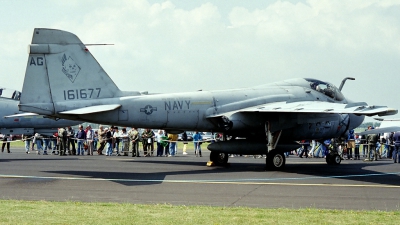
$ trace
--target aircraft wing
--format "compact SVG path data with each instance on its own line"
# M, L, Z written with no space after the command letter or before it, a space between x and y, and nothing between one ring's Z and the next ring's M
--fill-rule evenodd
M253 107L246 108L238 111L241 112L281 112L294 113L292 112L301 113L346 113L360 115L372 116L377 115L381 116L394 115L398 112L396 109L389 108L386 106L369 106L364 102L345 104L339 103L335 103L316 101L302 101L300 102L277 102L260 105Z
M101 105L86 107L76 109L67 111L59 112L61 114L80 115L85 114L97 113L100 112L111 111L121 107L121 105L119 104L111 104L109 105Z
M351 103L347 104L326 102L318 101L305 101L289 102L284 101L280 102L274 102L246 108L226 113L219 115L214 115L209 117L214 117L223 116L227 114L231 114L239 112L253 112L280 113L344 113L360 115L373 116L377 115L380 116L384 116L393 115L397 114L398 110L384 106L368 106L365 102Z

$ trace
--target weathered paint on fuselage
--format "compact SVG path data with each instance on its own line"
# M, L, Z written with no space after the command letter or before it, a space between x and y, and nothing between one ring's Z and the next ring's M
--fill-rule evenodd
M109 123L115 125L157 129L176 130L222 131L209 117L263 104L274 102L297 101L333 101L326 96L314 90L299 86L271 84L252 88L217 91L202 91L182 93L132 96L96 100L96 104L119 104L123 106L117 110L96 114L82 115L75 119L93 122L103 121L105 117ZM312 137L316 139L343 135L349 129L353 129L362 123L364 116L359 116L344 114L310 113L238 113L229 114L229 118L233 123L233 128L225 133L240 136L265 136L265 122L269 122L271 126L271 131L283 130L281 139L296 140ZM64 102L55 107L57 111L63 111L73 104L76 108L87 106L89 101ZM341 103L347 103L344 99Z

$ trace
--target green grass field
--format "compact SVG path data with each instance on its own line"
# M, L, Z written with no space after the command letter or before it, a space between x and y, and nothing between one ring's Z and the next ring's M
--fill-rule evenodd
M329 210L309 208L303 209L270 209L239 207L182 206L175 206L162 204L154 205L107 203L60 202L38 201L0 200L0 224L174 224L227 224L231 225L236 224L375 224L397 224L400 217L400 213L399 209L392 209L395 211L364 211L342 210ZM22 148L25 144L22 142L13 142L10 148ZM188 151L193 151L193 144L189 142ZM178 150L182 150L183 144L178 142ZM206 149L207 142L202 147Z
M0 200L0 224L169 224L174 225L191 224L227 224L231 225L236 224L347 224L397 224L400 217L400 211L363 211L341 210L324 210L308 208L306 209L269 209L238 207L183 206L161 205L147 205L135 204L64 202L34 201Z

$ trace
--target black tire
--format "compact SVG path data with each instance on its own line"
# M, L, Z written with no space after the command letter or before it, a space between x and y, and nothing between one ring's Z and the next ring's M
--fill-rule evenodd
M267 154L266 163L267 168L273 170L281 170L285 167L285 163L286 159L284 154L283 152L279 152L275 150L272 150Z
M228 161L228 154L224 153L217 152L215 151L211 151L210 156L210 161L212 161L217 165L226 165Z
M340 155L337 154L331 155L330 154L326 156L326 161L328 165L339 165L341 163L341 159Z
M332 165L331 157L332 156L328 155L326 157L326 162L328 165Z
M341 163L341 159L340 155L336 154L332 157L332 163L335 165L339 165Z

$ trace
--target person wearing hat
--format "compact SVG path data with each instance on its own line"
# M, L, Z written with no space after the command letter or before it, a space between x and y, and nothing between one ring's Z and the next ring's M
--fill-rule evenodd
M106 144L106 131L103 127L103 125L100 125L98 131L98 136L100 145L98 149L97 150L98 155L103 155L103 153L102 152Z
M139 152L139 133L137 129L133 127L128 132L128 136L130 141L132 145L132 157L140 157Z
M376 149L376 144L378 140L378 135L376 134L368 134L367 137L368 149L367 158L363 161L373 161L373 160L377 161L377 153L375 149ZM368 130L370 130L375 129L369 125Z

